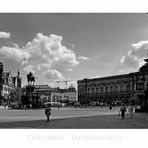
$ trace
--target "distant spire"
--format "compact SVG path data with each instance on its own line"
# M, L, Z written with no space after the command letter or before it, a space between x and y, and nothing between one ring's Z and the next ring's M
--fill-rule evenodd
M18 78L20 75L19 69L18 68Z
M19 78L20 74L19 69L20 63L18 63L18 71L17 75Z

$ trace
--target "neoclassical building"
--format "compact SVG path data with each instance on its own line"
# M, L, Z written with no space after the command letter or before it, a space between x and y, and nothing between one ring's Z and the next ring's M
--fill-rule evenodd
M131 73L127 74L111 76L106 77L89 79L85 79L77 81L78 85L78 101L83 104L89 104L89 103L94 101L97 102L105 102L110 103L114 101L120 101L126 103L132 102L141 104L141 106L145 106L148 102L145 96L146 96L148 87L148 59L144 59L146 63L140 68L138 72Z

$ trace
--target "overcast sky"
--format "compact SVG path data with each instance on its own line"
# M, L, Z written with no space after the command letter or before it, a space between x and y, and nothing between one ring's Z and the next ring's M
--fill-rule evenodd
M47 83L50 85L54 85L54 80L58 80L66 78L73 80L78 80L84 78L88 78L101 77L122 74L137 71L139 67L143 64L143 58L147 56L148 50L148 15L141 13L135 13L131 14L125 13L122 14L118 13L114 13L78 14L61 14L63 13L55 14L48 13L46 14L4 14L0 13L0 59L4 64L5 71L11 70L13 75L17 75L18 65L23 79L23 85L26 84L26 74L31 70L37 78L36 83L40 84Z

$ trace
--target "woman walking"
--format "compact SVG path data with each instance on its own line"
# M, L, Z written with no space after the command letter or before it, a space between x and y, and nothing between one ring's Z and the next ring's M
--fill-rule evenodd
M133 113L134 109L132 104L130 107L129 105L129 118L133 118Z

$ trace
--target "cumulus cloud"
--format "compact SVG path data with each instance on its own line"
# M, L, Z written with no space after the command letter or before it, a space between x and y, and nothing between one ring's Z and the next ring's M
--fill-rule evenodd
M24 72L25 70L28 74L30 71L34 73L35 71L34 66L32 65L26 65L28 66L24 67Z
M27 43L23 48L20 48L17 44L13 44L14 47L9 47L3 46L0 50L0 54L6 55L8 57L18 61L27 66L28 66L27 63L33 67L37 70L41 70L42 68L46 68L50 69L53 65L59 64L68 66L70 67L75 66L79 64L79 62L76 58L76 55L74 51L63 46L62 43L63 38L64 37L53 34L47 36L41 33L38 33L32 41Z
M141 67L144 63L143 59L145 58L148 52L148 41L139 41L141 42L131 44L131 47L127 53L121 57L120 62L122 65L123 66L131 69L135 69L140 68L140 65Z
M0 54L7 56L9 58L11 58L19 62L21 61L25 61L29 59L31 56L32 55L28 52L24 50L26 49L22 49L17 47L9 47L3 46L0 50Z
M58 71L54 69L51 69L44 73L44 76L49 80L55 80L64 79L63 75Z
M0 30L0 38L2 38L9 39L10 37L10 33L8 32L1 32Z
M0 54L1 54L15 60L19 63L20 63L25 72L30 72L28 71L37 72L37 70L40 74L40 72L44 73L44 77L48 79L62 79L63 75L60 73L62 70L60 72L56 70L56 66L64 69L66 68L68 71L72 71L73 67L78 66L76 65L80 64L79 60L88 60L88 58L86 57L80 56L82 57L77 57L75 52L62 44L63 38L63 37L55 34L51 34L48 36L43 34L43 33L39 33L35 35L35 37L24 46L23 47L19 47L19 45L15 43L10 47L4 46L0 48Z
M89 60L89 58L87 57L81 56L79 57L78 58L78 59L85 60Z
M53 64L60 63L68 64L70 66L74 66L80 63L76 60L76 54L71 50L62 45L62 42L63 38L64 37L53 34L49 35L51 36L46 36L41 33L38 33L35 38L34 38L32 42L29 42L26 46L26 47L34 56L35 57L40 57L37 59L42 59L42 62L40 63L44 63L43 66L48 67L47 66L47 65L45 66L45 63L49 63L49 65Z
M72 68L69 68L66 70L70 72L74 70Z

